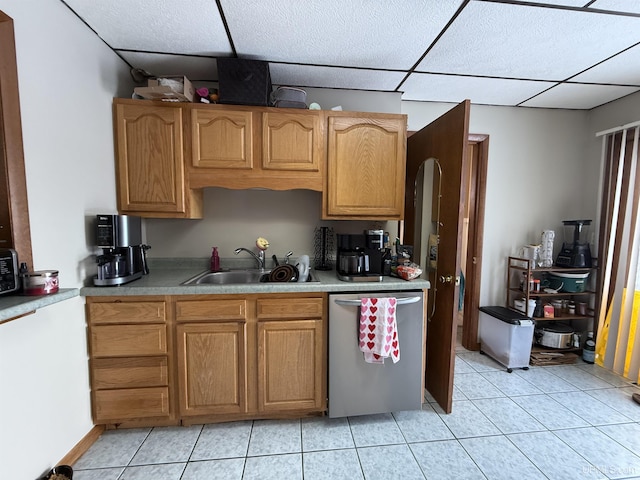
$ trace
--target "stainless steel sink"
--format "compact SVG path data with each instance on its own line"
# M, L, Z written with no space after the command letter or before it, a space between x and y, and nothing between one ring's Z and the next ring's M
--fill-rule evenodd
M217 285L259 283L268 280L269 271L256 270L235 270L215 272L205 271L182 283L182 285L219 284Z
M234 270L215 272L205 271L185 281L180 285L217 285L240 284L248 284L269 282L269 276L270 270L248 269L242 269L240 270ZM318 281L310 274L307 281L317 283Z

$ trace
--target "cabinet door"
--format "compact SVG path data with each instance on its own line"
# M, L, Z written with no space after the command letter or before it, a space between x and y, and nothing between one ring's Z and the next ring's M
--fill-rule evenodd
M406 117L396 115L387 117L380 115L370 117L352 117L330 116L328 122L328 152L327 187L323 204L323 218L364 219L402 219L404 208L404 192L406 156Z
M253 113L249 111L217 110L198 108L192 108L191 113L192 150L192 166L199 168L242 169L252 169L254 160L253 141L254 130L253 123Z
M322 381L323 383L322 320L284 320L280 321L266 321L258 323L258 410L263 412L310 409L319 410L324 407Z
M147 212L186 214L183 144L183 121L181 108L167 105L131 104L115 103L117 147L118 210L122 213L142 213Z
M230 323L196 324L181 324L177 326L178 377L179 385L181 414L186 416L193 415L229 413L244 413L247 409L247 399L246 386L247 368L245 352L246 324L242 322L228 322Z
M312 115L297 113L285 113L265 112L262 118L263 131L262 129L263 155L262 168L269 170L282 170L316 172L321 176L322 141L321 118L315 111Z

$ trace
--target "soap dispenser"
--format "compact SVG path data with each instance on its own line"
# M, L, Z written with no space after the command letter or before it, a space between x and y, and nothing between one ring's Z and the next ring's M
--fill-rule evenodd
M220 271L220 260L217 247L213 247L212 250L211 258L210 263L210 268L211 272L216 272Z

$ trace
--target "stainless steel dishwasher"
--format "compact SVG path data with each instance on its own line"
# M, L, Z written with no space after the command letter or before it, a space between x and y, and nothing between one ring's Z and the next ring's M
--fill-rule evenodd
M423 394L424 296L422 291L396 291L394 292L371 292L329 295L329 332L328 413L330 418L382 413L396 411L421 409ZM363 354L359 348L360 302L363 297L375 298L384 297L397 297L396 320L400 352L400 360L394 364L389 357L383 364L373 364L365 362Z

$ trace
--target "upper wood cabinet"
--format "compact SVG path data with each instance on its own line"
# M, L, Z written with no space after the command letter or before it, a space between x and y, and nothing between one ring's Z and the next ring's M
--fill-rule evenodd
M116 99L114 105L117 158L116 167L118 199L118 209L119 213L151 217L202 218L202 192L194 191L189 188L185 178L183 130L183 110L179 105L156 102L144 102Z
M216 186L235 189L256 188L267 188L276 190L307 189L322 191L323 186L324 150L324 125L322 112L290 109L286 111L282 109L223 105L189 105L191 124L190 134L191 158L188 169L190 185L195 188Z
M329 113L328 120L327 175L323 199L323 219L402 219L404 212L404 193L406 154L406 115L400 115L346 112L342 115Z

